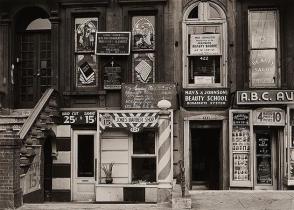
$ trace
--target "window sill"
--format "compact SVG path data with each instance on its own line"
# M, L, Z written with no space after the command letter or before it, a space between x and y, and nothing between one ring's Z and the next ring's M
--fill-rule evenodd
M190 89L197 88L228 88L223 85L204 85L190 84L183 84L183 88L189 89L190 87Z
M92 95L106 95L106 91L105 90L102 90L98 91L79 91L63 92L64 97L65 96L80 96L89 95L87 96Z
M95 187L111 187L115 188L128 187L139 187L156 188L158 187L158 183L146 184L148 183L144 184L112 184L99 183L95 185L97 186Z

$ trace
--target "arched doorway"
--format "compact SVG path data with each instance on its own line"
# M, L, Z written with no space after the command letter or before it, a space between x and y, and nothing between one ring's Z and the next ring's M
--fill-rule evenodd
M32 108L36 103L47 88L51 87L52 81L51 58L51 24L49 20L49 15L42 9L35 7L30 7L22 10L16 15L15 20L16 43L15 44L15 95L15 107L20 108Z

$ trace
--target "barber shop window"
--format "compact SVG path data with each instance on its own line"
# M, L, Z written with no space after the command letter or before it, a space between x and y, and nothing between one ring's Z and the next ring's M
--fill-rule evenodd
M279 30L278 21L279 23L278 10L249 10L248 20L249 26L249 75L250 87L256 88L277 87L280 85L280 75L279 48Z
M78 17L74 19L74 38L75 42L74 47L74 72L75 88L79 90L96 90L98 86L98 66L97 57L95 54L95 36L98 29L98 17Z
M183 85L186 87L226 87L227 83L227 66L226 62L227 58L226 41L227 43L226 24L226 19L225 14L221 7L209 1L203 2L195 1L186 11L184 15L183 28L183 49L183 60L184 58L183 66L184 71L183 74Z
M133 152L131 157L132 171L132 183L149 183L156 182L156 139L155 141L156 137L155 131L151 130L146 130L141 132L133 134Z

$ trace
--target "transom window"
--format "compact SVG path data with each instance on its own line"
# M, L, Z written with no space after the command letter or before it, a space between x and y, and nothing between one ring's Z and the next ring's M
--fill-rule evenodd
M278 22L278 10L249 10L249 16L248 14L249 22L249 37L248 35L249 43L249 73L250 87L256 88L271 87L278 87L280 83L279 71L279 50L278 41L279 37Z
M184 68L183 83L184 87L226 87L227 83L227 76L226 59L227 61L226 42L227 37L226 30L226 19L224 11L217 5L209 1L207 2L196 2L189 7L184 14L183 29L183 35L184 39L183 48L183 70Z

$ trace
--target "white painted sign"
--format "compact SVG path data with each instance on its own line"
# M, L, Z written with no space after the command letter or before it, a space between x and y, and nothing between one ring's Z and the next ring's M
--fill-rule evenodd
M261 108L263 109L258 109L253 111L253 124L256 125L277 126L284 126L285 124L285 111L281 109L275 108Z
M221 38L220 34L196 34L198 35L193 34L191 35L190 36L190 54L193 55L200 55L198 56L205 55L221 55L221 45L220 38Z
M37 147L34 147L34 150L36 154L30 166L30 167L25 175L24 179L23 188L23 193L24 195L38 190L41 189L40 180L40 176L41 158L41 146Z

